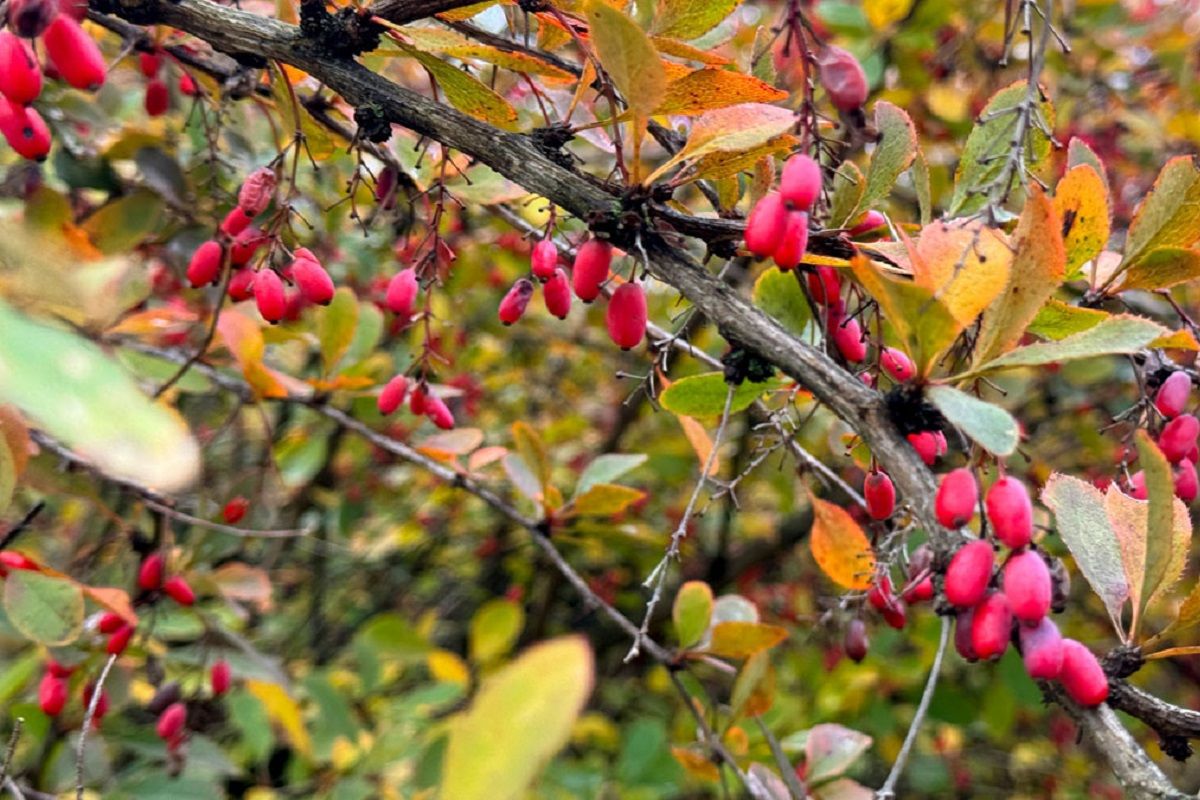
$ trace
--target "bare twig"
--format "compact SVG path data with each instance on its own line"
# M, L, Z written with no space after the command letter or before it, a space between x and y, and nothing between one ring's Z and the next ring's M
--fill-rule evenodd
M87 735L93 724L93 720L103 692L103 687L112 667L117 659L118 653L110 655L92 689L92 694L85 712L77 743L76 756L76 800L83 800L85 788L84 783L84 763L86 740Z

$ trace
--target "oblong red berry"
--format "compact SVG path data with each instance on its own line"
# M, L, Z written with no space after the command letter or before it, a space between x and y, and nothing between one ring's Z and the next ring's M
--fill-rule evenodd
M41 711L48 716L57 716L65 706L68 694L67 681L48 672L43 675L39 685L38 700Z
M241 207L235 205L227 214L224 218L220 226L221 232L232 237L236 236L246 229L253 220Z
M909 604L918 603L928 601L933 599L935 591L931 576L926 577L914 580L905 588L901 595L902 599Z
M619 285L611 296L606 312L606 324L611 340L623 350L628 350L638 345L645 336L647 320L647 305L645 295L641 285L633 281Z
M862 661L868 653L869 641L864 621L858 618L850 620L845 632L843 646L847 656L857 663Z
M220 243L212 239L201 244L193 254L186 271L190 285L194 288L216 283L220 277L223 258L223 249Z
M1174 468L1174 483L1175 495L1185 503L1190 504L1196 499L1200 485L1194 463L1186 457Z
M841 310L840 279L836 268L825 266L817 266L814 272L808 274L806 278L810 294L816 303L830 307L835 310Z
M1046 616L1050 609L1052 589L1049 570L1040 554L1032 550L1027 549L1011 555L1004 565L1002 579L1004 592L1008 599L1013 615L1019 620L1028 624L1036 623Z
M249 216L254 217L262 213L269 206L275 195L277 180L275 172L271 167L259 167L246 177L239 190L237 203L239 207L243 208Z
M935 499L935 512L939 523L948 528L955 529L965 525L973 518L978 502L978 487L972 472L966 468L960 468L943 475Z
M1023 547L1029 543L1033 534L1032 504L1027 488L1023 482L1010 476L1003 476L993 483L987 493L985 500L986 515L998 539L1009 548L1016 549Z
M524 277L516 281L502 299L498 309L498 315L501 322L506 326L510 325L516 322L523 316L534 293L534 284Z
M887 224L887 219L882 212L875 210L868 210L847 232L850 237L856 237L883 227Z
M163 59L160 50L148 51L139 52L138 57L139 69L144 76L149 79L155 78L161 68Z
M1145 476L1143 471L1139 470L1130 477L1128 494L1135 499L1142 500L1147 500L1148 496L1148 492L1145 482Z
M26 39L32 39L42 35L59 11L58 3L53 0L10 0L8 6L7 19L9 27L19 36Z
M875 609L879 611L888 625L896 629L902 629L906 623L906 607L904 601L894 593L890 579L883 575L867 594L868 601Z
M856 318L842 319L840 312L830 311L827 322L827 328L836 347L846 361L852 363L860 363L866 358L867 346L863 336L860 324Z
M186 96L193 97L199 95L199 88L190 74L184 72L179 76L178 86L180 93Z
M408 388L408 379L403 375L396 375L384 386L377 399L377 406L380 413L385 416L392 414L404 402Z
M1157 391L1154 402L1156 408L1161 414L1169 419L1176 417L1186 408L1190 398L1191 384L1189 376L1184 371L1175 371L1170 374Z
M891 516L894 511L896 495L894 485L890 478L886 473L879 470L873 470L866 476L864 483L863 494L869 516L876 520L884 520Z
M250 504L248 499L243 496L239 495L227 501L222 510L222 516L223 520L226 524L233 525L241 521L247 512Z
M324 268L307 249L301 248L296 251L295 257L290 266L292 279L305 299L309 302L320 305L328 305L332 300L335 294L335 286L332 279Z
M104 612L99 618L97 625L97 629L100 633L107 634L113 633L126 624L123 618L119 615L113 612Z
M253 290L257 308L261 316L267 321L273 324L279 322L284 316L287 310L287 300L282 280L276 272L268 267L264 267L257 272L254 282Z
M764 258L773 254L784 237L787 226L787 209L780 194L776 192L770 192L760 199L751 212L747 219L745 234L746 248L758 258Z
M1056 624L1046 616L1035 626L1019 626L1019 638L1023 662L1028 675L1035 680L1052 680L1059 677L1063 659L1063 639Z
M425 401L425 415L439 428L445 430L449 430L454 428L455 422L453 415L449 408L442 398L429 393Z
M790 157L786 162L781 173L780 184L780 193L784 201L796 210L807 211L813 204L821 191L822 177L820 165L807 154L799 153Z
M1000 656L1008 646L1012 630L1012 615L1008 599L1004 593L997 591L989 594L976 606L972 623L971 645L978 658L987 660Z
M429 395L424 385L414 386L409 396L409 409L412 414L418 416L423 416L426 412Z
M560 267L556 267L552 275L543 286L543 298L547 311L559 319L564 319L568 316L571 304L571 292L570 283L564 270Z
M28 42L8 31L0 31L0 92L12 103L24 106L33 102L40 94L42 87L42 73L34 53Z
M46 669L48 673L56 677L63 678L68 678L76 671L76 667L65 665L53 659L49 659L46 664Z
M179 576L173 576L165 581L162 588L163 592L169 597L181 605L190 606L194 604L195 600L195 593L185 579Z
M164 568L163 556L159 553L151 553L141 563L138 575L138 585L140 589L147 591L155 590L161 587L163 578Z
M972 631L975 607L958 610L956 617L955 624L954 642L956 650L962 658L970 662L978 661L978 657L974 650L972 642Z
M109 707L109 699L107 691L101 690L96 698L96 702L93 718L98 726L99 721L105 716ZM86 708L90 706L95 692L95 686L89 682L83 687L82 696L83 705Z
M828 94L833 105L840 110L848 112L860 108L867 100L869 88L865 72L856 57L844 49L829 45L819 55L817 59L819 81Z
M147 83L144 98L144 109L149 117L161 116L168 111L170 103L170 94L166 83L156 78Z
M229 689L231 685L231 669L229 663L223 659L219 659L213 664L210 671L210 684L214 696L220 696L226 693Z
M419 283L415 269L410 267L399 272L390 280L387 288L385 301L389 310L398 315L406 318L412 315L419 288Z
M267 243L269 237L258 228L247 228L237 235L230 247L230 259L232 264L239 267L248 264L258 250Z
M5 97L0 97L0 132L14 151L24 158L34 161L43 161L49 152L52 140L49 129L38 111L31 107L26 107L10 103Z
M906 353L895 348L884 347L880 354L880 367L896 382L903 383L909 381L915 376L916 370L913 362Z
M105 59L97 44L75 19L66 14L61 14L52 21L43 34L42 41L48 58L65 82L75 88L87 90L97 89L104 83L106 71Z
M112 633L107 642L106 647L106 652L111 655L118 655L124 652L128 645L135 631L133 626L125 624Z
M961 547L953 556L946 570L944 584L944 592L948 601L954 605L962 607L974 606L982 600L992 576L994 565L995 555L991 545L984 540L974 540Z
M608 278L613 255L613 248L607 241L592 238L578 248L573 266L572 277L573 290L578 297L587 304L599 297L601 286Z
M803 211L788 211L784 234L771 256L782 271L789 271L800 264L807 249L808 235L808 214Z
M938 443L934 432L928 431L923 431L909 434L906 438L926 466L932 466L937 460L939 453Z
M1098 705L1106 700L1109 692L1108 680L1099 662L1091 651L1084 645L1073 639L1062 639L1062 662L1059 680L1070 697L1080 705L1091 707Z
M1177 463L1186 457L1196 443L1197 437L1200 432L1200 423L1195 416L1188 414L1180 414L1166 424L1158 438L1158 444L1163 453L1171 463Z
M240 268L233 271L228 286L228 296L237 303L253 297L253 285L256 273L252 270L247 268Z
M553 277L558 263L558 249L550 239L542 239L534 245L531 255L531 273L540 280L547 281Z
M162 740L171 740L176 738L182 731L186 722L187 709L183 702L175 702L166 708L159 717L156 723L156 733Z

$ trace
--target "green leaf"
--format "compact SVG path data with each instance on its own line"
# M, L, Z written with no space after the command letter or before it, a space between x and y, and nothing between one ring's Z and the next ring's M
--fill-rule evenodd
M849 223L862 205L866 194L866 179L856 165L850 161L845 161L838 169L832 182L829 226L833 228L843 227Z
M928 390L927 397L949 421L995 456L1008 456L1015 450L1019 440L1019 430L1016 420L1004 409L954 388L944 386L935 386Z
M696 417L720 416L724 410L726 397L729 387L722 372L711 372L680 379L665 390L659 399L662 406L675 414ZM764 394L779 388L783 383L775 378L761 383L744 382L736 387L730 407L730 414L742 411Z
M407 45L400 44L401 49L421 63L437 82L449 103L462 112L506 130L514 129L518 114L508 102L468 73L434 56Z
M731 708L730 719L736 719L742 715L758 716L769 710L774 698L775 679L774 672L770 662L770 654L766 651L761 651L748 658L738 673L731 696L730 703Z
M888 102L881 100L875 103L875 126L881 137L872 155L867 173L865 193L855 212L866 210L875 202L887 196L901 174L911 166L917 154L918 142L915 128L909 115L900 108Z
M808 733L805 744L806 761L808 768L806 775L810 785L842 775L871 746L872 740L870 736L834 723L815 725Z
M1150 192L1136 210L1127 234L1123 262L1124 267L1134 264L1154 250L1161 248L1188 248L1200 239L1200 171L1193 157L1180 156L1170 159L1160 172Z
M103 206L88 217L81 225L93 243L102 254L109 255L127 252L154 233L159 227L164 205L161 198L149 191L136 191Z
M1163 453L1145 430L1137 430L1136 441L1139 459L1145 480L1148 504L1145 547L1145 569L1141 587L1139 608L1131 625L1130 637L1136 637L1138 626L1152 596L1166 577L1172 554L1174 534L1174 480L1171 467Z
M169 493L191 486L199 471L199 449L183 421L174 411L144 396L121 366L91 342L65 330L36 322L0 303L0 403L12 403L44 430L108 473Z
M757 653L775 646L787 638L787 630L779 626L755 622L728 621L717 623L712 627L710 640L706 649L709 653L723 658L742 659L748 658Z
M646 495L643 491L618 484L600 483L592 486L573 500L572 505L575 514L586 516L611 516L620 513Z
M10 506L17 479L17 470L14 455L6 439L0 436L0 513L4 513Z
M956 170L954 190L948 211L950 217L962 216L980 210L987 202L986 196L974 192L1000 176L1005 169L1007 155L1012 149L1012 142L1017 133L1019 113L1010 111L1026 100L1027 86L1026 81L1018 81L1002 89L993 95L979 116L979 121L969 135ZM1050 152L1050 142L1038 126L1030 124L1025 132L1022 153L1027 164L1035 170ZM1042 100L1036 109L1047 129L1054 129L1054 109L1048 100Z
M702 36L721 22L736 9L742 0L660 0L653 28L655 34L689 40Z
M592 43L600 62L632 111L642 115L651 114L665 98L667 83L666 73L659 55L646 33L630 18L617 9L599 0L592 0L584 7L590 30Z
M649 457L645 454L602 454L589 463L580 476L575 489L575 496L577 497L596 485L602 483L609 483L646 462Z
M571 730L592 689L594 677L593 655L584 638L572 635L533 646L485 682L467 711L453 722L442 768L440 797L458 800L516 800L522 796L546 763L568 742Z
M675 598L672 611L672 617L677 638L681 647L687 648L699 642L708 629L713 611L714 599L711 587L703 581L688 581L681 586Z
M1104 603L1115 629L1119 632L1123 630L1121 609L1131 593L1125 574L1124 563L1116 534L1108 517L1103 494L1088 482L1054 472L1046 483L1041 496L1042 502L1054 513L1057 532L1072 554L1081 573Z
M797 335L803 334L811 319L811 309L800 286L797 272L785 272L776 267L771 267L763 272L754 284L752 299L757 306L780 323L786 329Z
M46 575L30 570L14 570L9 573L4 585L4 605L6 613L15 628L30 639L49 646L61 646L74 641L81 633L84 611L83 593L79 586L70 580Z
M522 608L515 603L504 599L494 599L482 605L472 618L469 627L469 643L471 659L478 663L490 663L507 654L516 643L524 624L524 613Z
M1126 315L1111 316L1085 331L1067 337L1061 340L1030 345L1013 350L972 370L972 375L1003 369L1025 366L1034 366L1082 359L1105 355L1128 354L1139 350L1167 331L1157 324L1142 318Z
M422 661L432 649L428 641L400 614L393 612L386 612L374 616L365 623L355 635L355 643L380 656L394 658L404 663Z
M1124 272L1119 284L1120 291L1136 289L1151 291L1168 288L1200 278L1200 251L1178 247L1165 247L1154 249Z
M918 202L920 222L922 226L928 225L932 217L932 192L930 178L930 170L923 149L918 146L916 158L913 165L912 174L912 179Z
M517 452L522 460L529 468L543 490L550 486L551 465L548 451L544 442L531 425L520 421L512 424L512 433Z
M383 312L373 303L358 304L357 319L354 337L343 357L344 369L348 369L361 362L376 351L384 330L385 322Z
M1107 194L1107 175L1105 167L1101 159L1090 146L1084 140L1073 136L1068 145L1068 155L1067 164L1068 170L1080 165L1086 165L1091 166L1105 184L1105 190Z
M317 332L326 376L330 374L349 349L354 340L358 322L359 306L353 290L347 287L338 288L329 305L319 310L317 321Z
M1031 334L1042 338L1056 341L1092 328L1109 318L1110 314L1101 310L1073 306L1055 299L1050 299L1039 311L1026 330Z

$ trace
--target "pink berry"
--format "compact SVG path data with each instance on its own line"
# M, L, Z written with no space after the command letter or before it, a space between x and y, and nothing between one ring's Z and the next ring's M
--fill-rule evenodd
M982 600L992 576L995 555L991 545L984 540L974 540L961 547L953 556L945 573L944 590L947 600L954 605L961 607L974 606Z
M26 159L33 161L43 161L51 148L51 135L48 127L38 111L31 107L25 107L11 103L5 97L0 97L0 133L17 154Z
M1180 414L1169 421L1163 429L1158 440L1158 444L1163 453L1171 463L1176 463L1185 458L1196 443L1197 437L1200 432L1200 423L1195 416L1188 414Z
M410 267L396 274L389 282L386 294L386 304L389 310L403 318L407 318L411 316L414 309L415 302L419 289L419 283L415 269Z
M534 289L533 283L525 278L517 280L503 298L499 306L498 315L501 322L506 326L510 325L518 321L524 314L533 295Z
M560 267L556 267L553 274L543 285L543 298L547 311L559 319L565 319L568 315L571 304L571 294L570 283L564 270Z
M88 90L98 89L104 82L106 71L105 59L97 44L75 19L66 14L60 14L45 30L42 39L48 59L65 81L74 88Z
M996 591L989 594L976 606L973 620L971 641L974 652L980 659L987 660L1000 656L1007 647L1011 636L1012 624L1012 615L1008 599L1003 592Z
M959 468L944 475L941 480L935 500L935 512L939 523L948 528L953 529L966 525L973 518L978 502L978 487L972 472L966 468Z
M859 617L851 620L846 629L843 646L847 656L857 663L862 661L868 653L869 643L865 623Z
M223 249L217 241L209 240L200 245L192 256L186 271L187 277L192 287L197 288L202 286L216 283L220 277L223 258Z
M1191 380L1185 372L1175 371L1170 374L1157 391L1154 402L1157 410L1168 419L1176 417L1184 411L1190 398Z
M425 403L425 415L439 428L445 430L453 429L455 421L452 413L442 398L431 394L427 396Z
M136 629L131 625L125 624L112 634L109 639L106 646L106 652L111 655L118 655L125 651Z
M1050 609L1052 589L1049 569L1040 554L1032 550L1027 549L1010 556L1003 569L1003 588L1013 615L1022 622L1033 625L1046 616Z
M1186 458L1177 464L1174 471L1174 481L1175 495L1186 504L1190 504L1196 499L1200 485L1194 463Z
M817 58L819 81L828 94L833 105L838 109L845 112L853 111L863 106L867 100L869 89L866 74L858 60L849 52L839 47L827 46Z
M236 236L230 247L230 260L233 265L238 267L247 265L258 250L267 243L269 236L257 228L247 228Z
M1015 550L1028 544L1033 533L1032 506L1028 491L1023 482L1010 476L1004 476L992 484L986 496L985 505L987 517L998 539L1006 546Z
M747 249L758 258L764 258L773 254L778 247L786 232L788 220L788 212L781 195L776 192L770 192L758 201L747 219L745 234L745 241Z
M418 385L413 388L409 396L409 409L412 414L416 416L421 416L425 415L430 395L424 385Z
M887 474L878 470L872 470L867 476L864 482L863 496L866 503L868 513L874 520L885 520L894 513L896 494L893 483Z
M1052 680L1059 677L1063 660L1063 640L1057 627L1051 619L1044 617L1034 626L1019 626L1019 639L1023 661L1028 675L1035 680Z
M220 696L224 694L229 690L231 683L231 669L229 663L223 659L214 662L210 671L210 684L214 696Z
M582 244L577 251L572 271L573 288L577 297L586 303L592 302L599 296L602 284L608 279L613 255L613 248L607 241L593 238Z
M309 302L320 305L328 305L332 300L335 294L335 286L328 273L311 252L304 248L300 248L295 252L295 257L290 266L292 279L305 299Z
M1062 639L1062 661L1059 679L1067 693L1075 702L1088 707L1097 706L1107 698L1109 690L1108 681L1102 667L1092 652L1085 646L1073 639Z
M43 676L39 685L38 701L41 711L48 716L57 716L65 706L67 698L67 682L62 678L47 672Z
M253 287L254 296L258 310L263 319L273 324L282 320L286 313L288 304L282 280L274 270L264 266L256 275Z
M841 313L830 311L827 320L827 328L834 344L845 360L851 363L860 363L866 358L867 348L858 320L854 318L842 319Z
M816 304L828 306L833 310L841 311L842 306L840 291L840 278L836 268L825 266L817 266L815 272L807 274L807 281L810 294Z
M783 168L780 180L780 194L785 202L794 209L804 211L810 209L821 191L822 175L820 165L807 154L799 153L789 157Z
M910 434L906 438L926 466L932 466L937 460L939 453L938 443L934 432L924 431Z
M165 581L162 588L164 593L173 600L183 606L190 606L194 604L195 600L195 593L185 579L179 576L173 576Z
M647 307L645 295L641 285L633 281L619 285L611 296L606 313L606 324L610 337L615 344L623 350L629 350L638 345L645 336L647 321Z
M972 630L975 611L974 607L958 610L956 617L954 639L955 648L961 657L970 662L978 661L978 656L974 650L972 642Z
M779 244L773 252L772 258L782 271L789 271L800 264L806 251L808 239L808 214L803 211L789 211L787 217L784 234Z
M168 741L175 739L182 731L186 722L186 705L182 702L174 702L162 712L157 721L155 730L159 738Z
M1145 482L1145 476L1143 471L1139 470L1130 477L1129 488L1128 494L1135 499L1142 500L1147 500L1148 496L1148 492Z
M847 233L851 237L857 237L883 227L887 224L887 219L882 213L876 210L869 210L861 217L857 223L850 227Z
M403 375L396 375L384 387L377 399L379 413L385 416L392 414L404 402L408 387L408 379Z
M880 364L883 370L895 381L901 383L907 382L915 376L916 370L913 361L902 351L889 347L884 347L880 355Z
M39 64L29 43L8 31L0 31L0 92L12 103L22 106L32 103L40 94L42 87L42 74Z
M229 281L228 290L229 297L236 302L247 300L253 297L253 285L256 273L252 270L247 268L241 268L235 270Z
M246 229L253 220L240 206L234 206L227 214L224 218L220 226L221 232L231 237L236 236Z
M531 270L534 276L543 281L547 281L553 277L558 263L558 249L550 239L541 239L533 248L531 256Z
M255 217L262 213L270 204L274 197L277 181L275 171L269 167L260 167L247 176L239 190L238 197L238 205L245 210L249 216Z

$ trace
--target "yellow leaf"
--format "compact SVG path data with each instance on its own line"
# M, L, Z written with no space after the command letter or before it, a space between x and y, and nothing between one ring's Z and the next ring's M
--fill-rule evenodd
M1200 351L1200 342L1189 329L1180 329L1168 334L1161 336L1151 342L1147 347L1161 349L1177 349L1193 351Z
M977 317L1003 290L1008 282L1013 255L1006 237L1000 232L977 223L961 226L953 226L936 221L922 230L913 261L915 282L933 293L949 310L962 329L971 325Z
M630 18L618 10L596 0L587 4L585 11L593 46L600 62L632 110L639 114L648 115L661 103L666 93L667 79L662 61L645 32Z
M914 0L863 0L863 10L869 23L876 30L882 30L891 26L905 18L911 10Z
M689 115L746 102L772 103L786 98L788 94L752 76L725 69L705 68L693 72L669 84L663 102L655 109L654 114L670 114Z
M658 12L654 25L655 33L689 40L702 36L730 15L742 0L658 0Z
M757 653L775 646L787 638L787 630L781 627L762 623L742 621L724 621L713 626L707 652L720 657L735 659L746 659Z
M640 490L617 484L600 483L592 486L585 492L573 500L571 506L575 515L594 516L612 516L620 513L631 505L644 497L645 493Z
M427 657L427 663L431 676L438 682L467 686L470 681L470 670L464 661L456 654L450 651L438 649L429 653Z
M278 373L264 365L265 343L259 324L237 311L222 311L218 320L217 333L238 364L247 382L259 397L283 398L289 394Z
M678 153L645 179L645 183L650 183L683 161L694 161L712 153L744 152L758 147L789 131L796 121L795 113L785 108L759 103L745 103L706 112L694 123L687 142Z
M720 774L716 766L711 759L698 752L684 747L672 746L671 751L672 755L688 774L696 778L709 781L716 781L720 779Z
M652 36L651 41L659 53L665 55L715 66L723 66L730 64L730 59L712 50L703 50L675 39L662 36Z
M812 496L814 519L810 536L810 546L816 563L828 577L843 588L861 590L870 589L875 568L875 556L867 536L844 508Z
M270 719L281 727L293 747L306 757L310 757L312 752L311 740L303 722L299 706L288 694L284 688L276 684L254 679L247 679L244 684L248 692L262 703Z
M1056 187L1054 204L1061 221L1062 238L1066 249L1067 273L1072 274L1085 263L1098 256L1107 243L1110 232L1110 213L1108 190L1104 180L1090 164L1080 164L1070 169Z
M1164 289L1191 281L1200 276L1200 251L1186 248L1159 248L1150 252L1122 274L1119 286L1120 291L1134 289L1151 290Z
M799 138L790 134L783 134L747 151L741 152L717 152L711 153L697 160L688 176L690 180L706 179L717 180L731 177L754 168L759 161L768 157L792 152L799 145Z

